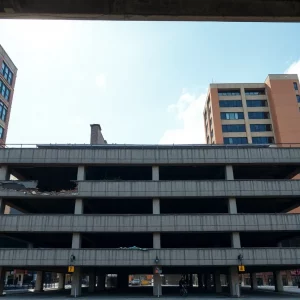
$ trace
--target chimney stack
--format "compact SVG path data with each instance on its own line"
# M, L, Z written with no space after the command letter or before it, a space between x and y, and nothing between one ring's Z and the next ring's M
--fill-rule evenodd
M91 124L91 136L90 141L91 145L94 145L107 144L106 139L105 141L101 131L101 126L98 124Z

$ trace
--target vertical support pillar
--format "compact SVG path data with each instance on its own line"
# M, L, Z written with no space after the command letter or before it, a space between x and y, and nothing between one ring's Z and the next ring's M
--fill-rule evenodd
M86 173L85 166L78 166L77 176L77 180L80 181L82 181L86 179Z
M43 292L44 275L44 272L40 271L39 272L38 270L35 284L35 288L34 291L37 292Z
M154 181L158 181L159 179L159 167L157 166L153 166L152 169L152 180Z
M225 168L225 179L228 180L234 180L234 174L232 165L226 165Z
M229 267L229 283L230 295L233 297L240 297L240 293L239 278L238 270L237 266L233 266Z
M153 295L157 297L163 296L162 295L162 280L160 274L155 273L155 268L154 266L153 273L154 273L153 276Z
M236 198L229 198L228 201L228 213L231 214L237 214L237 211ZM225 168L225 176L226 180L234 180L234 174L232 165L226 165Z
M292 276L290 271L286 271L287 278L288 284L288 286L293 286Z
M161 238L160 233L153 233L153 248L156 249L160 249L161 247Z
M275 271L273 274L274 278L275 290L277 292L283 292L284 290L283 285L282 276L280 272L281 271Z
M189 287L192 288L193 288L193 274L190 274L189 277Z
M201 289L203 288L203 285L202 274L197 274L198 280L198 288Z
M232 248L241 248L240 236L239 232L234 232L232 233L231 234L231 244Z
M0 296L4 295L3 294L4 288L5 272L4 268L2 267L0 267Z
M10 175L8 171L8 166L1 166L0 169L0 180L6 181L10 179Z
M75 201L75 205L74 214L83 214L83 199L76 199Z
M59 273L58 276L59 280L58 278L58 289L61 290L65 289L65 274L63 273Z
M5 200L3 198L0 198L0 215L5 213L5 205L6 207Z
M153 214L160 214L160 199L156 198L155 197L152 201L153 207Z
M97 286L96 291L104 291L105 289L105 284L106 274L100 273L98 273L97 276ZM118 276L118 281L119 279L119 274Z
M222 291L221 281L221 277L220 270L217 270L214 275L214 280L215 292L217 293L221 293Z
M82 286L81 281L81 271L80 267L75 267L74 273L72 275L71 295L71 296L76 297L80 297L82 295L81 286Z
M96 274L94 270L90 272L89 273L89 282L88 291L89 293L93 293L95 292L96 280Z
M72 242L72 249L77 249L81 248L81 234L79 233L73 233Z
M128 289L129 279L129 278L128 274L124 273L120 273L119 275L118 273L118 287L122 290L124 290Z
M256 273L251 273L250 276L251 284L251 288L252 290L256 290L258 289L257 278Z
M228 213L231 214L237 214L237 209L236 198L229 198L228 201Z

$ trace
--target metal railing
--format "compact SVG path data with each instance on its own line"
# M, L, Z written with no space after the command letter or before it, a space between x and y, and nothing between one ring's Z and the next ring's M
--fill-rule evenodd
M300 148L300 143L291 143L257 144L114 144L78 144L74 143L64 144L42 144L44 143L36 144L23 144L13 143L11 144L0 144L0 148L10 149L13 148L29 149L58 148L95 148L104 148L108 149L113 148L123 148L121 147L140 149L161 149L165 148L169 149L190 148L194 149L195 148L274 148Z

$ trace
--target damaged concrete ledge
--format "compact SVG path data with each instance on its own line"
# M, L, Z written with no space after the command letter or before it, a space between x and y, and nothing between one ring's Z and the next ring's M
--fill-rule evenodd
M36 189L37 187L38 181L25 181L11 180L9 181L0 181L0 189L6 189L18 191L23 190L32 189Z
M77 195L77 188L73 190L65 190L46 192L48 191L42 191L38 189L38 181L27 181L11 180L9 181L0 181L0 197L12 197L45 196L66 196L73 197Z

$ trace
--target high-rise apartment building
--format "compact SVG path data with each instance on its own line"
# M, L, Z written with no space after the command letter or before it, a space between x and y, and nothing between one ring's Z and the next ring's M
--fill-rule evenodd
M264 83L211 84L209 90L204 110L204 117L206 137L207 144L294 144L300 143L300 105L299 80L297 75L284 74L278 75L269 75Z
M6 141L7 134L10 115L12 104L14 89L17 73L17 69L16 67L10 58L1 45L0 46L0 144L4 144Z

